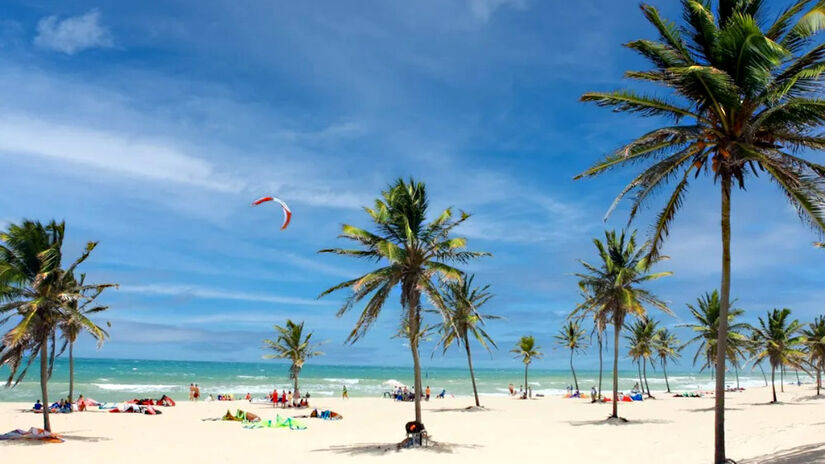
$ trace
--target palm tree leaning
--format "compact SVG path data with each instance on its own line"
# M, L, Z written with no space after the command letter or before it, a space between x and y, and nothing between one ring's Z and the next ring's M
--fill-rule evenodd
M480 407L480 403L473 368L470 344L470 336L489 352L491 345L497 348L494 341L484 329L485 320L500 319L499 316L480 313L479 308L488 302L493 296L489 291L489 284L479 288L473 286L474 275L469 275L458 281L447 281L441 283L441 292L445 308L443 322L437 327L441 335L440 345L445 352L454 342L465 347L476 407Z
M585 342L584 330L580 327L578 323L574 321L568 321L560 330L558 334L554 336L557 344L570 350L570 358L569 362L574 381L575 390L579 392L579 387L575 370L573 363L573 357L576 352L583 352L586 347Z
M719 319L722 304L717 289L698 298L696 305L686 304L695 321L690 324L683 324L679 326L691 329L696 335L685 343L683 348L691 344L697 344L697 349L693 359L694 366L701 360L700 372L706 369L716 367L719 327ZM743 357L749 342L744 332L751 328L747 323L738 322L737 318L745 312L740 308L730 308L728 312L726 341L725 345L727 352L726 358L738 369L738 359ZM732 300L730 304L735 304L736 300Z
M680 352L681 348L680 343L676 335L666 328L660 328L656 334L653 343L654 354L662 365L664 377L666 383L667 393L671 393L667 373L667 365L668 361L676 362L681 356Z
M98 243L89 241L80 257L65 270L61 267L63 238L65 234L65 223L52 221L47 226L35 221L26 220L20 225L11 224L6 232L0 234L0 326L20 315L19 321L3 337L0 365L9 364L10 371L6 386L15 385L22 380L36 357L40 356L40 380L43 409L44 430L51 431L48 407L48 382L54 361L56 333L59 324L71 310L71 304L84 298L84 292L92 290L95 286L78 285L73 276L76 267L88 258Z
M69 364L69 393L68 398L71 403L74 397L74 366L73 347L80 334L84 331L89 333L97 340L99 349L109 334L101 327L91 320L90 316L107 310L108 306L90 306L101 294L107 288L118 286L114 284L98 284L90 293L84 293L85 301L73 301L68 304L66 314L57 325L65 342L58 355L62 354L68 346ZM81 288L85 287L85 274L81 274L80 279L77 283Z
M802 329L802 335L804 338L804 343L807 351L808 361L816 373L816 380L817 396L821 395L822 379L821 375L825 367L825 316L818 316L814 321L808 325L808 328Z
M523 399L528 399L528 368L534 359L540 359L544 354L540 351L541 347L536 345L535 340L533 336L522 336L511 351L513 353L515 353L514 359L521 358L525 368L524 375L524 390Z
M765 319L759 317L759 326L755 328L755 333L760 349L757 355L757 360L768 359L772 374L771 378L773 399L771 403L777 403L777 398L775 386L775 374L777 368L781 369L786 366L801 368L804 361L804 353L801 349L804 339L800 334L802 326L797 320L789 320L791 310L787 308L770 310Z
M415 420L421 423L421 378L419 354L419 344L422 325L421 316L421 297L424 293L439 311L446 313L446 308L433 279L460 280L463 274L449 263L464 263L490 254L466 250L467 239L450 236L452 231L471 216L463 211L456 219L451 208L445 210L437 217L427 223L428 201L425 185L412 179L408 182L399 179L385 190L372 208L365 208L377 230L372 232L349 225L343 225L340 237L356 242L361 247L356 249L323 249L320 253L332 253L386 263L385 266L356 278L341 283L323 292L320 297L342 289L348 289L352 292L338 312L341 317L356 304L371 295L347 341L356 342L377 319L393 288L400 285L403 329L409 336L409 344L413 359L415 396Z
M585 300L576 308L571 316L576 317L588 313L599 314L595 317L610 321L614 328L613 391L612 412L610 419L619 420L617 408L618 384L618 365L620 332L628 315L641 317L646 314L645 305L652 306L669 314L671 313L666 304L646 289L641 288L643 284L673 274L669 272L650 273L648 269L666 258L658 255L650 256L647 248L648 244L637 245L634 231L628 238L623 230L618 236L614 231L605 231L605 243L597 239L593 239L601 261L598 267L580 259L580 263L585 267L585 272L574 275L579 279L578 284Z
M718 366L724 366L730 287L730 208L733 183L744 190L747 178L762 170L796 206L801 216L817 230L825 229L823 182L825 167L797 156L806 149L825 149L825 138L817 133L825 121L825 101L821 100L824 47L812 41L825 27L825 5L820 1L800 0L785 10L770 24L754 19L767 17L768 2L760 0L717 0L715 15L710 0L681 0L684 22L681 27L662 18L654 7L642 4L642 12L658 33L658 40L636 40L625 44L651 62L652 70L625 72L626 77L665 87L673 98L648 97L631 90L586 93L581 100L623 112L674 120L675 124L652 130L618 150L576 178L596 175L617 167L632 165L643 166L643 171L624 188L617 200L632 194L631 220L654 192L670 181L677 183L654 223L650 256L658 254L693 178L703 173L710 175L720 189L722 264ZM724 428L724 367L716 372L716 387L714 464L725 463Z
M264 348L275 352L272 354L265 354L263 357L267 359L287 359L291 361L290 371L290 377L293 381L293 398L300 398L299 387L299 375L303 366L308 359L324 354L316 350L320 344L311 344L312 331L304 334L304 322L296 323L288 319L285 326L274 325L274 329L278 333L276 340L264 339Z
M654 398L650 390L646 373L646 367L648 363L654 355L654 346L657 330L658 322L646 317L642 317L629 326L630 333L626 338L629 343L629 356L642 366L641 379L643 380L642 389L647 391L648 398Z

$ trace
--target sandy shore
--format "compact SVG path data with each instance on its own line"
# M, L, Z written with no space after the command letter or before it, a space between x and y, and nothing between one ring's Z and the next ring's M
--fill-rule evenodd
M374 398L315 399L313 406L332 409L344 415L344 420L335 422L304 418L308 430L269 429L245 430L239 423L203 421L221 416L228 409L248 409L267 419L285 411L243 401L194 404L182 401L159 416L119 414L97 411L52 416L53 428L68 440L62 444L33 445L21 442L0 442L1 462L186 463L272 462L287 458L290 462L373 461L445 463L450 462L548 462L543 456L555 462L614 463L651 462L644 457L656 457L655 462L680 463L708 463L712 454L712 398L675 398L661 392L656 400L620 405L620 414L631 421L621 426L603 424L610 406L553 397L525 401L499 397L483 397L484 411L464 411L471 401L468 397L433 400L424 404L424 422L438 445L428 450L395 450L394 444L403 439L403 425L413 414L412 404ZM825 397L816 400L812 386L787 386L780 405L769 405L770 391L764 387L728 395L728 455L741 463L803 464L825 462ZM30 404L0 403L0 432L42 425L40 416L21 410ZM308 412L287 410L286 415L304 414Z

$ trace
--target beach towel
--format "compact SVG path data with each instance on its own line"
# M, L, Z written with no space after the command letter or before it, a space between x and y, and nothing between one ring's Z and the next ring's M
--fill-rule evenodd
M26 431L19 429L14 430L5 434L0 435L0 440L39 440L51 443L59 443L64 441L59 435L37 428L33 427Z

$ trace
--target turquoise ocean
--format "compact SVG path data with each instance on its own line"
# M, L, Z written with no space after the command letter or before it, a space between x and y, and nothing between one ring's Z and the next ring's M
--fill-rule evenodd
M203 396L229 393L261 397L275 389L291 390L287 365L275 363L169 361L79 358L75 360L75 393L101 401L121 401L134 398L159 397L166 394L177 400L187 400L189 383L199 383ZM301 391L320 397L339 396L344 385L353 397L378 397L397 383L408 385L413 383L411 367L340 366L308 364L300 374ZM468 397L472 392L467 368L423 368L424 386L429 385L435 393L445 388L449 394ZM513 383L517 390L523 382L523 368L503 369L481 368L476 370L479 393L490 395L506 395L508 384ZM529 381L534 393L547 395L562 394L573 381L569 370L549 370L536 368L529 371ZM40 397L38 361L30 370L25 380L13 388L0 388L0 402L32 402ZM673 391L708 390L713 389L713 380L709 373L681 372L676 370L668 373L671 387ZM51 400L68 394L68 362L64 359L58 359L49 386ZM577 371L580 390L587 391L597 383L598 372L591 370ZM761 373L757 371L740 373L740 384L744 387L765 385ZM621 371L620 376L620 390L630 390L637 381L636 371ZM660 371L647 373L652 391L665 390L665 383ZM609 390L609 372L605 371L603 390ZM0 373L4 381L8 375L8 368L1 368ZM735 385L735 376L729 375L728 384ZM787 381L796 381L789 374Z

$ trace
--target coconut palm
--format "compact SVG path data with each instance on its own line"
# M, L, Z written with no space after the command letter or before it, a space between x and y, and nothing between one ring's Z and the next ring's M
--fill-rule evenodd
M524 397L526 400L528 393L528 368L534 359L540 359L544 354L540 351L541 347L536 345L535 340L533 336L522 336L511 351L516 359L521 358L525 368L524 375Z
M712 177L720 192L722 258L720 338L717 365L724 366L730 286L730 199L734 184L743 190L751 176L762 172L779 187L804 219L819 231L825 229L823 182L825 167L797 156L808 149L825 149L825 137L818 133L825 120L825 102L821 99L824 46L812 42L825 27L825 5L822 1L798 0L771 22L764 21L769 3L762 0L681 0L684 21L681 27L661 17L656 8L642 4L642 12L659 35L658 40L636 40L625 44L648 60L654 69L624 73L629 78L664 87L672 98L644 95L631 90L586 93L581 100L622 112L673 120L674 124L654 129L616 151L578 177L593 176L621 166L641 166L643 171L624 188L618 199L632 194L631 220L655 193L672 180L675 185L653 227L650 256L658 254L693 178L703 173ZM724 430L724 368L717 369L716 386L714 464L725 463Z
M667 365L668 361L676 362L681 356L681 346L677 336L666 328L662 328L657 331L653 344L654 354L662 365L664 377L666 383L667 393L671 393L667 373Z
M583 352L586 347L585 342L584 330L580 327L578 323L574 321L569 321L560 329L559 334L554 336L557 344L570 350L570 358L569 362L574 381L576 392L579 388L576 374L573 363L573 357L576 352Z
M276 340L264 339L264 348L274 351L274 353L262 355L267 359L286 359L292 362L289 371L290 377L293 381L293 398L300 398L299 389L299 375L303 366L308 359L324 354L320 351L316 351L319 345L311 343L312 332L304 333L304 322L296 323L288 319L285 326L274 325L274 329L278 333Z
M98 341L98 349L108 337L108 333L101 327L91 320L90 316L107 310L109 306L90 306L106 288L116 287L116 284L98 284L91 292L86 294L84 301L73 301L66 305L66 311L64 316L58 324L64 343L60 351L61 355L68 346L69 366L69 393L68 398L71 403L74 396L74 366L73 347L80 334L85 331L91 335ZM87 287L85 283L85 274L81 274L80 280L76 283L81 287Z
M36 357L40 356L40 385L42 394L44 430L51 431L48 409L48 380L51 375L55 354L56 333L58 326L65 318L71 304L84 298L84 293L95 287L78 285L73 276L76 267L88 258L97 243L89 241L80 257L66 269L62 268L62 246L65 233L65 223L51 222L45 226L39 222L26 220L20 225L11 224L6 232L0 233L0 320L0 327L16 316L20 319L3 337L3 348L0 354L0 365L7 364L10 368L6 386L16 385L23 379Z
M804 353L801 349L804 339L800 334L802 326L797 320L788 320L792 310L786 308L769 311L766 318L759 317L759 326L755 328L756 339L759 344L760 350L757 354L757 360L767 359L771 366L772 374L771 378L773 398L772 403L777 403L775 384L775 376L776 370L788 366L801 369L804 361Z
M593 321L593 327L591 331L591 339L594 334L596 337L599 356L599 371L597 397L598 401L602 399L603 368L603 353L605 346L605 333L608 323L606 311L600 310L600 307L587 308L584 304L580 304L571 314L576 315L576 320L581 320L587 317L591 317ZM588 301L585 297L585 303Z
M343 225L340 237L354 241L361 247L357 249L323 249L320 253L332 253L386 263L385 266L356 278L341 283L323 292L321 296L343 289L348 289L352 292L338 312L340 317L356 304L371 295L347 341L354 342L361 338L378 317L393 288L400 286L402 315L413 359L415 390L415 420L421 422L421 380L419 350L421 327L421 297L424 293L439 311L447 312L433 279L458 280L463 274L449 263L464 263L489 253L466 251L466 238L450 237L453 230L471 217L463 211L456 219L450 207L432 221L426 222L428 211L428 200L425 185L412 179L408 182L399 179L382 193L382 198L376 200L374 208L365 208L377 230L372 232L349 225Z
M825 367L825 316L818 316L814 321L808 325L808 328L802 329L801 333L804 338L804 342L807 352L808 360L812 369L816 371L817 397L821 394L822 379L821 374Z
M479 309L494 296L489 292L489 284L479 288L473 286L474 275L471 275L460 280L442 282L441 292L445 308L443 321L437 328L441 335L440 345L445 353L454 342L465 347L476 407L480 405L474 373L470 345L470 337L474 338L485 349L489 352L491 346L496 347L495 343L484 329L485 320L501 319L498 315L482 314Z
M584 313L596 313L595 317L610 321L614 328L613 385L612 419L618 419L617 405L618 387L618 365L620 332L628 315L641 317L646 314L645 306L651 306L670 314L667 305L641 286L650 281L671 275L670 272L649 273L649 269L666 258L658 255L650 256L647 249L648 244L637 245L634 231L628 238L623 230L618 236L615 231L605 231L605 243L598 239L593 239L601 261L598 267L581 260L586 272L575 274L579 279L578 285L585 299L574 311L572 316L577 317Z
M694 365L701 361L700 371L716 367L716 352L718 344L719 320L722 305L717 289L710 293L706 293L697 299L696 306L687 304L695 323L679 325L692 330L696 335L685 343L684 347L693 344L698 345L693 360ZM740 308L732 308L728 311L727 324L728 328L725 346L727 353L727 358L736 369L738 369L739 360L747 348L748 340L745 333L750 328L748 324L736 321L745 312ZM736 300L732 300L730 304L735 304Z
M766 374L762 364L762 360L757 358L757 354L761 351L758 335L753 327L749 327L749 335L746 341L745 348L752 365L751 370L756 367L758 367L762 373L765 386L768 387L768 382Z
M655 340L657 332L658 322L646 317L635 320L633 324L626 328L630 330L630 334L625 337L629 345L629 354L633 360L637 362L642 367L641 376L643 390L646 390L648 398L654 398L651 393L646 374L646 367L649 361L652 365L652 359L655 354Z

